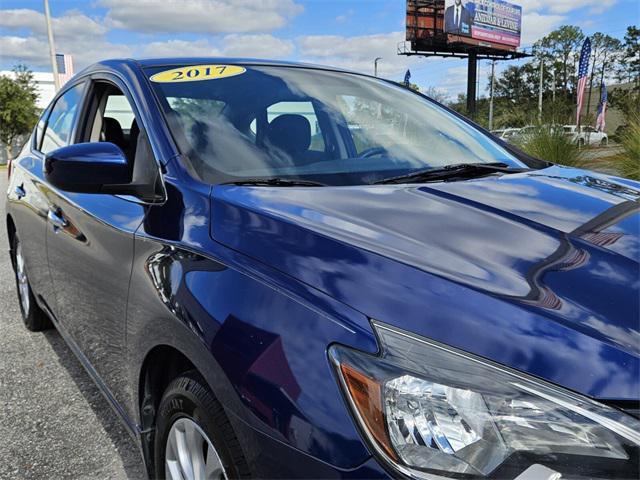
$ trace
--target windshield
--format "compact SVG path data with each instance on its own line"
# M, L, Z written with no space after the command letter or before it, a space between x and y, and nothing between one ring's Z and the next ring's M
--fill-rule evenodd
M421 170L463 163L504 163L516 167L525 166L489 137L436 104L401 87L360 75L297 67L200 65L177 68L155 68L147 70L153 87L165 111L169 126L182 152L202 179L213 184L251 178L303 179L331 185L369 184L382 179Z

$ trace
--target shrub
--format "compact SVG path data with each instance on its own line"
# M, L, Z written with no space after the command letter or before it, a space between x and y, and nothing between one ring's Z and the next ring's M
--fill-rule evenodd
M617 167L622 176L636 180L640 180L640 121L636 120L630 123L628 128L621 139L621 145L623 149L623 153L618 158Z
M571 137L565 136L561 128L540 127L529 133L518 142L521 149L528 154L534 157L554 163L569 166L577 167L583 165L582 153L576 144L572 141Z

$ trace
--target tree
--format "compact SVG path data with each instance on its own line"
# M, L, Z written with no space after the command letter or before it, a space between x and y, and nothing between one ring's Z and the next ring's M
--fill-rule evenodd
M510 66L504 70L501 76L497 77L494 88L494 96L508 98L516 103L522 108L529 108L533 98L533 93L537 88L536 69L533 64L530 62L520 66Z
M640 90L636 88L630 88L626 89L620 88L613 89L608 92L609 102L612 108L615 108L621 111L627 123L635 122L635 123L640 124Z
M5 145L8 159L12 157L12 147L15 141L21 136L29 133L38 119L38 110L36 106L37 94L36 88L32 73L24 66L19 65L14 68L15 79L0 75L0 142Z
M429 86L423 93L427 96L441 104L445 104L448 99L447 94L441 90L433 86Z
M620 81L634 83L636 88L640 88L640 29L635 26L628 26L624 39L624 49L622 55L618 77Z
M590 93L593 89L595 77L596 81L596 86L600 86L604 81L606 72L608 67L616 65L619 56L622 49L622 42L619 40L608 35L597 32L591 36L592 52L592 69L590 79ZM591 93L588 98L587 105L586 114L589 115L591 108Z
M405 88L416 91L416 92L420 92L420 89L418 85L414 83L409 82L409 84L408 85L403 82L395 82L399 85Z
M575 75L577 60L579 56L579 50L585 37L581 29L576 26L565 25L551 32L536 43L534 47L545 52L546 55L558 59L560 65L561 77L561 85L566 96L570 90L570 83L575 79Z

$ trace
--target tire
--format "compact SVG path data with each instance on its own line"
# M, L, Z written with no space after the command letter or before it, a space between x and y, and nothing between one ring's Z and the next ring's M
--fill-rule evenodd
M603 138L600 143L601 148L602 147L606 147L608 144L608 140L607 138Z
M187 432L184 438L193 438L194 434L205 434L217 457L211 455L212 451L203 443L203 448L190 448L189 452L196 452L195 456L209 466L211 461L219 460L223 471L218 470L218 474L212 478L250 478L249 469L236 436L222 406L213 395L200 375L193 370L177 378L170 383L162 397L158 411L154 451L155 476L160 479L171 478L170 469L167 465L167 454L173 469L181 469L176 449L171 450L172 444L168 445L170 433L175 440L175 430L180 431L181 427ZM193 422L196 426L196 431L187 429ZM210 478L197 476L194 478Z
M585 145L585 140L581 138L578 141L578 146L579 148L583 148Z
M37 303L28 279L24 257L18 237L14 234L12 245L12 260L19 306L25 327L29 330L35 332L46 330L53 326L49 318Z

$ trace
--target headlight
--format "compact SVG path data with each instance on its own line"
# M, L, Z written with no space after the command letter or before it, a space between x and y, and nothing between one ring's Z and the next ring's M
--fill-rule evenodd
M383 350L377 357L336 345L331 347L330 355L355 418L374 451L395 471L419 479L450 477L509 478L522 480L572 478L639 478L640 421L620 411L523 374L379 323L373 323Z

